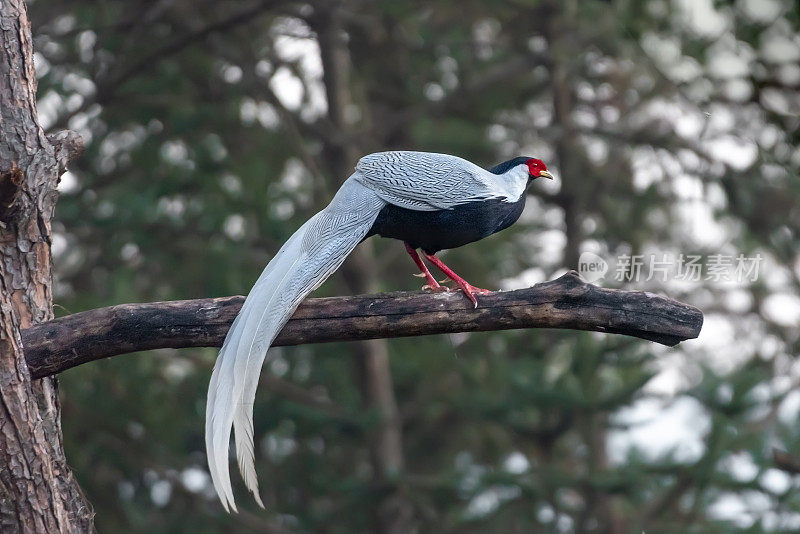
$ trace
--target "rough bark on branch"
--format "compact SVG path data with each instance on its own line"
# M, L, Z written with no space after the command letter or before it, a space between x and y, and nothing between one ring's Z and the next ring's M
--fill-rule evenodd
M459 293L430 293L412 292L306 299L278 336L274 344L280 346L339 341L426 335L430 334L530 328L563 328L629 335L671 346L698 336L703 322L702 312L692 306L652 293L601 288L584 282L573 270L558 279L525 289L481 295L477 310ZM121 305L81 312L33 326L21 332L26 359L33 378L57 373L87 362L124 353L160 348L220 346L244 299L238 297L232 297Z

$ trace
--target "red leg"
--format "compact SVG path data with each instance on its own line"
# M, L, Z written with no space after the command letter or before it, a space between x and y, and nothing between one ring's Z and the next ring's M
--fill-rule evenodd
M440 285L432 275L424 263L415 249L411 247L408 243L404 243L406 250L420 270L422 276L424 276L426 280L426 285L421 289L426 290L431 290L437 292L444 291L448 291L448 288ZM420 276L419 274L414 276Z
M456 283L477 308L477 300L474 293L481 294L489 293L492 291L475 287L470 284L442 262L439 258L434 255L428 254L423 251L424 256L432 263L438 267L445 275Z

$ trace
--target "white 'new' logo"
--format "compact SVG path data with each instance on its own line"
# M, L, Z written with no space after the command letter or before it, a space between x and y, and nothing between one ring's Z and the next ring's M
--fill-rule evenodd
M579 258L578 267L578 272L581 277L589 283L602 279L608 271L608 263L602 258L596 254L588 251L582 253Z

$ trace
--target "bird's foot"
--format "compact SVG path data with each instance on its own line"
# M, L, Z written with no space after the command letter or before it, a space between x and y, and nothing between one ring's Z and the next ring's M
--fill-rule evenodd
M436 293L443 292L448 292L452 290L448 287L437 284L436 286L432 286L432 285L427 284L421 287L422 291L427 291Z
M492 290L480 288L473 286L470 285L470 288L473 293L478 294L489 294L493 292Z
M473 304L476 309L478 305L476 294L482 294L491 293L491 291L473 286L457 274L433 254L430 254L423 251L423 253L428 260L435 265L453 282L457 284L462 291Z
M476 294L485 294L492 293L492 291L486 289L480 288L473 286L464 280L460 278L458 280L454 280L465 295L473 304L476 309L478 305Z
M428 291L437 293L440 292L446 292L450 291L450 288L441 285L436 280L430 273L431 272L426 271L418 274L413 274L413 276L427 279L426 280L426 284L421 287L422 291Z

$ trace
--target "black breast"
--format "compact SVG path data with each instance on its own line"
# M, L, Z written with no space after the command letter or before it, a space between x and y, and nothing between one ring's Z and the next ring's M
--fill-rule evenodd
M415 248L420 248L430 254L445 249L452 249L484 238L508 227L518 219L524 208L526 195L523 193L517 202L504 202L498 199L466 203L449 210L427 211L417 211L399 207L389 204L381 210L367 236L376 235L405 241Z

